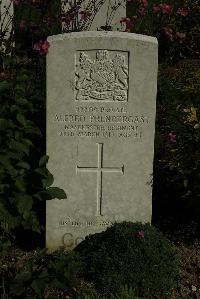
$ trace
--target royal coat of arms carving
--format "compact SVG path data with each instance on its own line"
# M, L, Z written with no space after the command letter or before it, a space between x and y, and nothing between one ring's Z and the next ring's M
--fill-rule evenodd
M128 55L126 59L124 52L123 54L116 51L101 50L97 50L95 54L95 58L93 60L87 52L79 52L77 56L76 68L75 77L75 99L78 101L128 101L128 66L126 60L128 60Z

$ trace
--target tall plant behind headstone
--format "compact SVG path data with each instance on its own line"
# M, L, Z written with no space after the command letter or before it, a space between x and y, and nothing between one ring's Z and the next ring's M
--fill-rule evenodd
M88 31L107 30L111 31L122 30L122 25L120 22L121 19L126 16L126 1L124 0L78 0L68 1L62 0L62 29L63 33L69 32L84 31Z
M41 40L46 40L47 36L62 33L61 20L61 3L58 1L53 1L45 0L43 1L29 1L21 2L19 6L15 6L15 15L14 19L15 29L15 39L18 46L22 51L26 50L30 53L35 43L39 42Z
M1 29L0 70L0 97L1 101L0 118L1 143L0 150L0 167L1 171L0 180L0 233L11 233L16 237L16 241L20 243L25 237L27 246L37 246L42 238L33 238L33 232L42 232L45 221L45 208L46 200L55 197L55 191L57 196L59 191L65 196L62 191L48 188L53 183L53 178L46 168L46 162L49 157L44 156L46 144L45 137L45 112L46 99L45 54L48 50L47 36L61 32L61 26L58 32L56 26L60 12L57 12L55 1L20 1L7 1L10 3L6 9L1 1ZM58 14L52 27L49 25L52 14ZM8 34L6 23L10 24L11 34L8 36L3 33ZM14 4L14 14L11 14L9 10ZM47 46L39 48L38 43Z
M13 3L9 0L0 0L0 51L4 51L6 50L5 43L9 38L12 38L13 29L13 25L12 20L13 22L13 16L14 12Z

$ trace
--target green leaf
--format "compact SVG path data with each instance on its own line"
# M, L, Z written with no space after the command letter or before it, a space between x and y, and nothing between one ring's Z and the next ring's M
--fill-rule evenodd
M10 158L16 160L21 160L24 155L24 153L22 152L15 153L10 151L9 154Z
M48 178L49 173L47 169L44 167L39 168L35 169L35 172L38 173L46 178L47 176Z
M15 93L18 95L24 96L25 92L25 86L23 86L20 84L21 85L18 84L15 89Z
M10 142L10 148L17 151L18 152L22 152L26 154L27 156L29 153L29 145L13 140Z
M27 122L26 117L25 119L24 115L18 113L16 119L17 117L18 122L24 126L26 126Z
M8 225L8 230L12 229L18 226L19 225L20 217L16 217L10 214L10 213L1 201L0 204L0 226L4 225L4 224ZM14 211L14 206L13 209Z
M0 81L0 93L6 92L5 91L10 89L10 83L6 81L2 81L1 83Z
M17 187L19 191L24 192L26 192L26 184L24 180L22 179L24 178L19 178L21 177L17 178L15 182L15 186Z
M41 231L43 228L43 227L39 222L37 218L37 216L35 212L31 211L30 212L26 211L23 214L23 221L21 218L21 223L24 229L31 229L31 230L36 232L41 233Z
M46 166L47 163L49 159L49 156L48 155L44 155L43 158L42 156L39 162L39 166L41 166L39 167Z
M32 209L33 201L32 197L26 194L17 194L16 198L17 202L17 207L19 211L21 214L26 213L26 212L31 210Z
M31 285L32 289L34 290L36 294L43 298L44 294L44 292L46 285L46 280L44 279L37 279L33 281Z
M49 274L47 269L45 269L39 274L38 278L43 279L45 279L49 277Z
M34 193L34 197L40 200L41 201L51 200L52 198L52 196L45 190L43 191L41 191L35 194Z
M26 283L30 280L31 280L32 276L31 272L25 270L18 273L17 273L14 279L15 280L11 282L10 286L10 290L11 294L16 295L14 296L19 296L23 294L24 293L26 289L24 285Z
M20 140L25 144L27 144L27 146L33 146L33 144L31 140L30 139L26 139L24 138Z
M35 127L27 127L25 128L24 129L25 133L32 135L36 135L42 137L42 134L39 128Z
M10 285L10 291L12 295L18 296L22 295L25 291L25 287L21 284L14 283Z
M28 170L31 168L29 164L26 162L21 161L21 162L18 163L17 166Z
M1 154L3 155L0 154L0 163L6 168L7 168L11 166L10 157L8 155L4 154L5 155Z
M23 219L25 220L29 220L30 218L30 211L26 210L23 212Z
M9 184L0 184L0 192L7 192L9 190L10 186Z
M66 289L68 285L67 286L67 281L65 282L60 281L57 279L55 279L54 282L55 287L58 289L65 290Z
M17 81L22 82L30 80L29 79L28 75L27 74L23 74L17 77Z
M18 281L25 282L29 281L32 277L32 273L28 271L25 270L17 274L14 281Z
M18 113L19 109L20 108L16 105L11 105L10 108L10 112L14 114Z
M47 178L42 180L43 186L44 188L49 187L53 184L54 180L53 175L49 173L47 177Z
M10 120L8 119L0 118L0 130L3 131L8 128L14 128L15 127L14 123Z
M67 198L67 196L64 190L57 187L49 187L47 190L47 192L51 195L52 199L55 198L59 199L63 199Z

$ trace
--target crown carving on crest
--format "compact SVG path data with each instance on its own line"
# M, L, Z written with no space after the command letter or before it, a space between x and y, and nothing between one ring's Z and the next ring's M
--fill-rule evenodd
M96 59L97 61L101 61L108 60L109 55L107 50L100 50L98 51L97 51L96 55Z
M128 93L128 64L127 66L128 55L124 56L126 52L110 51L101 49L94 51L83 51L79 52L77 59L75 75L75 100L88 101L127 101Z

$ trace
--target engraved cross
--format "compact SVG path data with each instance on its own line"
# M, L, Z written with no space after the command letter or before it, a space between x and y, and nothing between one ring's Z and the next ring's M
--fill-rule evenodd
M124 165L121 167L103 167L103 143L97 143L98 147L98 163L97 167L82 167L76 166L76 172L93 172L97 173L97 216L102 216L102 176L103 172L111 173L114 172L118 172L124 174Z

